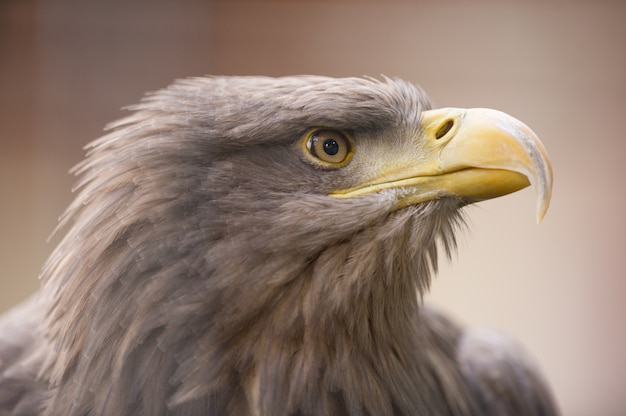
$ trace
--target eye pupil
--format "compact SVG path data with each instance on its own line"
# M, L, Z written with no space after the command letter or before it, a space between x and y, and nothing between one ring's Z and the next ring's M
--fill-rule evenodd
M331 156L336 155L339 151L339 145L336 140L332 139L326 139L323 144L323 148L325 153Z
M349 137L344 133L340 131L332 129L316 129L308 132L303 138L302 142L302 148L317 162L327 167L339 167L345 165L350 159L353 153L352 143Z

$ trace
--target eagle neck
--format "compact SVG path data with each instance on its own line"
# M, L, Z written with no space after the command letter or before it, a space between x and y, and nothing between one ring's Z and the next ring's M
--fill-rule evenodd
M264 327L261 338L256 339L252 370L246 382L251 407L263 414L369 414L373 415L418 414L428 410L426 405L429 392L435 385L432 367L424 355L425 342L418 329L421 297L429 285L431 271L436 268L437 245L442 244L448 253L454 244L450 230L454 227L450 221L433 221L424 215L428 207L412 207L394 213L359 231L347 239L328 246L303 267L296 277L281 288L279 300L262 320ZM423 229L428 224L435 224L439 229ZM427 392L421 397L417 392Z

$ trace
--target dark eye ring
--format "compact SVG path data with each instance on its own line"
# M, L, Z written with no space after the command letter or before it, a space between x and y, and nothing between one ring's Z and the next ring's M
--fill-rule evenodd
M345 133L331 129L314 129L306 134L303 139L303 146L310 157L314 158L317 161L329 166L342 166L348 162L353 153L353 149L352 142Z

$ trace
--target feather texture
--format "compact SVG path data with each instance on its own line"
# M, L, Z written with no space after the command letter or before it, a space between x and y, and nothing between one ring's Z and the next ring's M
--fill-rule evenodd
M206 77L179 81L169 88L147 96L129 117L111 125L109 133L89 146L87 159L73 170L79 177L76 197L59 224L68 232L43 269L44 288L35 312L15 313L30 316L29 328L15 342L32 347L4 347L0 352L3 374L0 397L0 414L20 414L19 401L48 415L198 415L413 415L417 414L458 415L482 414L488 387L477 364L459 326L420 306L442 247L447 256L455 249L455 234L463 224L459 209L467 202L454 198L435 200L399 210L393 209L399 188L348 200L328 198L330 190L353 186L363 175L352 163L339 170L323 170L302 156L299 140L311 126L346 130L359 141L359 154L399 151L419 132L421 111L432 107L424 92L405 82L391 79L292 77L278 79L255 77ZM16 316L5 317L4 338L20 333L7 323ZM26 366L23 375L12 375L17 367Z

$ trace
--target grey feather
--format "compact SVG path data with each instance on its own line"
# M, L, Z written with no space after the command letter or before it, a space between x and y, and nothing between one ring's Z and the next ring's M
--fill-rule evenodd
M455 233L463 224L460 209L466 202L450 197L393 211L393 189L350 200L328 198L330 190L354 186L363 176L352 164L338 170L324 170L307 160L300 152L299 139L312 126L346 130L359 140L360 151L383 154L419 132L420 112L432 106L423 91L401 80L309 77L208 77L183 80L144 99L129 117L111 125L108 134L89 145L87 158L73 170L79 177L76 196L59 225L68 232L44 267L41 299L3 318L0 336L0 414L25 414L24 408L48 415L417 415L481 415L491 388L472 352L473 342L454 323L420 306L441 248L449 255L455 247ZM550 398L543 387L521 391ZM503 362L503 372L525 365Z
M478 400L484 415L551 415L556 413L555 405L551 396L546 382L541 375L534 362L518 344L510 338L498 332L474 329L466 332L463 336L459 345L458 356L461 371L470 384L470 389Z

